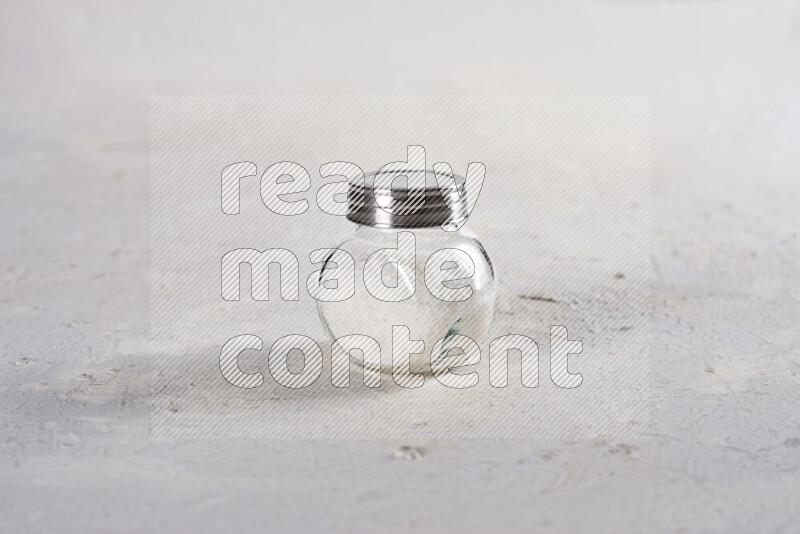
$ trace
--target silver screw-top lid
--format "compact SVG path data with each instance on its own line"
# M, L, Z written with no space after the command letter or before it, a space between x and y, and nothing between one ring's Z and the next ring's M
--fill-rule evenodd
M461 176L431 171L392 170L367 173L363 181L359 180L350 182L348 192L347 218L356 224L382 228L421 228L441 226L459 227L468 217L466 197L464 190L466 180ZM442 182L441 187L437 181L437 173Z

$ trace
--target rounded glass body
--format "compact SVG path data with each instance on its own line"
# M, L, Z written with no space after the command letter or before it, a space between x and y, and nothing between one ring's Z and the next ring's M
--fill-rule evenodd
M424 352L410 355L410 372L431 374L431 359L446 355L431 354L437 342L455 334L469 337L480 345L484 342L494 317L497 283L493 265L483 246L473 232L465 228L449 232L439 228L400 228L384 229L359 225L336 247L352 256L355 263L355 292L351 298L337 302L317 301L321 322L333 340L350 335L370 336L378 342L381 352L381 371L392 373L392 326L407 326L411 339L424 341ZM385 287L402 286L410 296L398 301L384 301L381 291L370 291L364 277L365 266L370 256L382 249L398 249L398 234L402 232L414 234L415 254L414 262L387 262L380 274ZM435 262L449 257L458 258L462 271L454 271L443 281L435 272L445 273L457 266L452 262ZM363 356L360 351L351 351L350 359L359 365L363 365ZM448 299L455 289L469 286L470 290L461 290L459 300ZM466 278L455 273L465 274L464 267L473 274ZM437 251L443 252L428 262ZM426 284L426 269L430 275ZM470 295L463 300L464 291ZM442 283L445 288L435 287ZM441 346L448 347L446 340Z

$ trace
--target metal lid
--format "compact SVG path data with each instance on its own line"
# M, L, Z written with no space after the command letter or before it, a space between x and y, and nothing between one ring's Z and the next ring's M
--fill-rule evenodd
M363 181L350 181L348 192L347 219L357 224L380 228L423 228L447 225L460 226L468 216L465 196L463 192L466 180L461 176L437 172L430 170L392 170L367 173ZM437 173L444 183L440 189L436 177Z

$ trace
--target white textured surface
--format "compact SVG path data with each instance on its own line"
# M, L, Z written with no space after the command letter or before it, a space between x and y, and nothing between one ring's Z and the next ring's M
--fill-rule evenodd
M549 4L523 10L498 3L487 9L402 4L379 11L372 5L210 7L171 2L169 6L4 2L0 8L2 206L0 343L0 530L69 532L262 530L275 532L532 531L793 532L800 520L799 300L800 242L798 235L800 87L800 5L796 2L704 2ZM170 91L199 93L420 92L644 93L651 95L653 144L653 433L642 442L494 442L202 441L154 444L149 441L148 286L148 95Z

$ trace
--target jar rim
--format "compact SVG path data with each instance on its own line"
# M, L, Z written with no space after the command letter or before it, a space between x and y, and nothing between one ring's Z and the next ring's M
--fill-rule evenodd
M394 169L366 173L363 180L354 180L349 183L348 192L347 218L357 224L381 228L425 228L438 226L461 225L467 218L465 179L453 173L430 170L414 169ZM402 187L397 187L394 181L404 176L406 180ZM445 183L440 182L440 178L445 178Z

